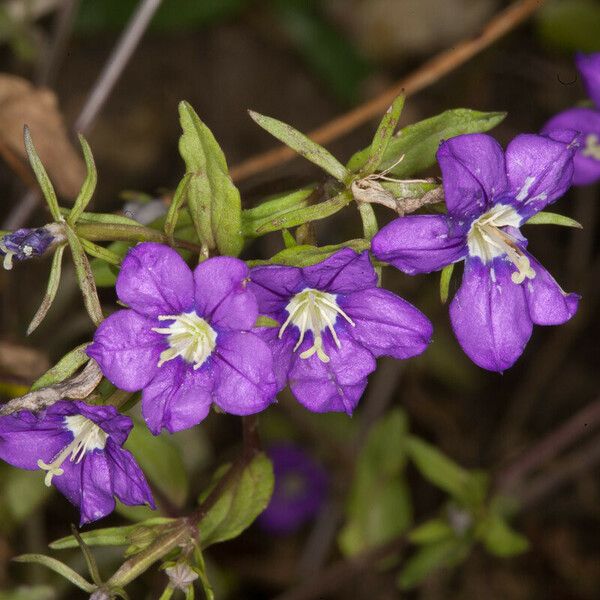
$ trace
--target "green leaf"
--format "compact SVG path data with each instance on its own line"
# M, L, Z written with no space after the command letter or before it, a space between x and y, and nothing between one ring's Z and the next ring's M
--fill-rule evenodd
M346 513L347 521L339 536L340 546L345 555L353 555L372 547L385 543L407 530L412 520L412 509L409 491L403 473L406 463L405 446L408 427L406 417L402 411L396 409L372 427L357 462L355 477L353 481Z
M134 421L134 427L129 436L125 446L134 456L147 477L158 490L175 506L182 507L187 499L189 488L188 481L180 450L164 433L155 437L142 422Z
M299 245L292 248L285 249L276 254L268 260L259 260L247 261L248 266L255 266L273 264L304 267L315 264L324 260L339 250L348 247L353 249L358 252L370 249L370 241L362 239L353 239L340 244L319 247L308 245Z
M71 529L73 536L77 542L82 553L90 576L95 585L100 586L102 585L102 578L101 578L97 562L93 554L88 546L82 538L77 529L74 525L71 525Z
M469 478L469 473L442 453L434 446L414 436L410 436L407 441L406 450L409 456L423 477L458 500L464 501L467 482Z
M376 216L372 205L361 201L358 205L360 215L363 227L363 232L365 240L371 240L379 230Z
M84 304L89 315L95 325L99 325L104 318L102 312L98 296L93 273L81 242L75 232L67 225L66 230L67 238L71 251L78 281L84 300Z
M32 384L31 392L63 381L72 375L82 366L87 363L90 359L85 351L90 342L79 345L64 356L51 368Z
M56 222L64 220L59 209L58 201L55 190L41 161L34 146L29 128L25 125L24 128L24 142L27 155L31 166L40 187L43 195L47 203L52 216Z
M434 181L420 181L418 180L414 181L408 180L406 181L396 181L392 182L388 181L382 181L380 182L383 188L392 193L396 198L407 199L412 199L421 198L428 193L440 188L440 185Z
M43 585L25 586L22 585L15 589L0 591L0 600L56 600L56 591L50 586Z
M16 562L25 563L35 563L43 565L62 576L77 587L89 593L95 589L95 586L87 581L72 569L63 563L51 557L40 554L23 554L12 559Z
M292 248L298 245L296 238L292 235L288 229L283 229L282 232L282 236L285 248Z
M444 304L447 302L449 294L449 288L451 280L455 265L453 262L452 264L448 265L442 269L440 277L440 298L442 303Z
M87 254L95 258L117 267L121 266L122 259L119 255L104 247L89 241L82 238L80 240L84 250Z
M534 215L524 223L527 224L548 224L582 229L583 227L579 222L566 216L550 212L541 211Z
M369 149L368 158L365 165L361 168L361 176L369 175L375 172L378 168L385 154L398 123L405 101L405 96L401 95L396 98L383 117L374 136L373 141Z
M106 224L121 225L140 226L140 223L128 217L122 215L109 213L95 213L83 212L78 219L78 223L87 224L92 224L97 223ZM70 217L71 210L66 208L60 208L61 214L67 217Z
M222 494L201 520L199 526L199 542L203 549L210 545L237 537L240 533L246 529L267 506L273 492L274 480L272 464L264 453L258 453L240 472L235 474L235 479L229 483ZM223 474L223 468L220 476L228 476Z
M400 130L390 141L379 166L379 170L385 170L393 166L402 155L404 159L391 169L390 173L398 177L407 177L419 172L435 164L435 155L440 143L444 140L466 133L486 132L499 124L505 117L507 113L497 112L482 112L465 109L453 109L433 117L408 126ZM370 154L370 148L365 148L354 155L347 164L348 169L355 172L361 169L368 161Z
M181 180L177 187L167 213L164 225L165 234L170 238L172 243L173 238L180 212L187 198L187 189L191 176L188 172Z
M464 560L468 555L471 545L461 540L452 539L421 546L406 562L402 570L398 579L398 584L401 589L406 590L412 589L434 572L442 568L455 566Z
M39 325L43 320L48 312L56 296L60 282L62 265L62 260L65 248L62 244L54 251L46 293L41 304L29 325L27 331L27 335L30 335Z
M529 542L524 536L512 529L500 515L491 513L479 526L478 529L481 533L477 536L481 538L486 548L491 554L501 557L508 557L520 554L528 550L529 546Z
M74 225L84 211L91 199L95 190L97 182L97 171L91 150L83 135L79 134L79 140L82 148L87 170L86 177L67 220L70 225Z
M294 150L299 154L311 162L315 164L341 182L345 182L348 178L349 174L345 167L328 151L291 126L273 118L265 116L253 111L249 111L251 118L259 125L280 141Z
M180 102L179 107L180 120L183 132L179 142L180 153L186 164L187 171L191 176L186 189L187 202L199 239L210 250L217 249L221 254L237 256L243 247L243 238L241 232L241 204L240 193L230 178L224 154L211 132L199 118L188 102Z
M331 198L319 203L289 210L254 222L251 229L249 225L245 228L244 232L247 237L257 237L268 233L301 225L310 222L326 218L336 213L353 201L353 195L348 191L344 191Z
M436 518L427 521L414 529L409 533L408 538L411 543L420 545L436 543L455 537L454 531L450 525L446 520L440 518Z

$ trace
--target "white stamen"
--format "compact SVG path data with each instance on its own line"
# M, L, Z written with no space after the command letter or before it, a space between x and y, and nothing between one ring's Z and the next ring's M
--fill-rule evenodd
M485 263L490 263L495 257L506 256L515 266L518 270L512 273L511 278L515 284L520 284L527 279L534 279L535 273L528 258L518 245L517 240L502 228L509 226L518 227L521 218L514 209L507 205L499 204L473 222L467 238L470 255L479 257Z
M351 318L339 307L334 294L310 288L306 288L292 298L285 308L289 315L279 330L278 337L281 339L286 329L291 323L299 329L299 338L293 350L297 351L304 340L306 331L311 331L313 338L313 345L299 355L304 360L316 353L318 358L326 364L330 360L323 347L323 332L327 329L331 334L336 347L341 348L341 344L334 326L338 315L342 316L352 327L356 326Z
M93 422L93 421L82 415L71 415L64 418L65 427L72 433L74 437L72 441L66 446L61 451L49 465L40 459L36 462L39 468L48 471L45 477L45 485L50 487L53 477L62 475L64 471L61 467L64 462L70 454L70 458L71 462L80 463L86 453L96 449L103 450L109 435Z
M4 243L0 242L0 250L5 253L3 261L3 268L6 270L11 270L13 266L12 257L16 254L9 250Z
M207 322L193 312L176 315L161 315L157 318L161 321L169 320L173 321L168 327L160 328L153 328L153 331L167 336L169 347L161 353L158 365L160 367L166 362L180 356L187 362L193 364L194 369L200 368L212 353L216 345L217 334Z
M600 161L600 140L597 134L588 134L585 139L585 146L582 150L582 155L588 157L593 158Z

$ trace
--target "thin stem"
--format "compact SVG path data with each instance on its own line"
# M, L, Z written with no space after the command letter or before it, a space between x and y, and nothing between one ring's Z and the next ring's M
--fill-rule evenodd
M326 144L353 130L373 118L384 113L396 97L401 93L407 96L414 94L434 83L463 64L509 32L525 20L544 4L544 0L521 0L511 5L488 22L479 35L468 39L436 55L407 77L399 81L375 98L310 132L309 137L319 144ZM266 170L289 161L298 155L288 147L282 146L251 158L233 167L231 173L234 180L239 181Z

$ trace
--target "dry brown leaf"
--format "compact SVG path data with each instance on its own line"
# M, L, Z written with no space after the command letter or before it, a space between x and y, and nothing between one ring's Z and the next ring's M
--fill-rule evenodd
M23 128L25 124L29 126L36 149L57 191L58 195L70 199L76 198L85 176L85 164L69 139L62 114L59 109L56 96L49 88L36 88L26 80L15 76L0 73L0 154L28 185L35 186L35 181L28 165L23 142Z

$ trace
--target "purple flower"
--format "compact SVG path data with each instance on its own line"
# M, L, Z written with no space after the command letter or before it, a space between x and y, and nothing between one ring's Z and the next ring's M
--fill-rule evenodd
M115 507L115 496L123 503L129 505L147 504L155 508L151 493L143 473L131 453L122 447L133 425L131 419L118 413L113 406L92 406L83 402L59 401L37 415L26 410L0 418L0 458L16 467L29 470L41 469L46 471L45 482L49 487L52 483L71 502L80 509L81 524L97 520L111 513Z
M576 313L579 297L574 294L566 294L551 276L526 250L527 243L518 228L532 216L562 195L570 185L573 169L574 133L554 132L555 138L536 135L519 135L509 145L505 154L494 138L483 134L462 135L442 143L437 155L443 176L448 215L416 215L395 219L373 238L372 250L376 257L409 274L432 272L464 259L465 268L461 286L450 305L450 316L457 339L468 356L478 365L488 370L501 371L513 365L522 353L532 331L533 324L554 325L566 322Z
M248 269L242 261L229 257L211 258L198 265L193 273L177 252L166 246L154 243L142 243L129 251L123 262L116 284L117 295L130 309L117 311L100 324L87 351L99 364L105 376L116 386L127 391L143 390L142 407L144 417L151 431L157 435L163 426L172 432L188 428L202 421L207 415L213 402L225 412L242 415L260 412L273 401L276 391L272 357L268 346L251 330L258 316L256 298L247 288Z
M589 96L595 105L593 108L576 107L564 111L556 115L545 124L542 131L545 133L563 129L577 130L583 134L581 148L575 153L573 184L578 185L586 185L600 180L600 53L590 54L591 55L578 54L575 59Z
M267 452L273 463L275 482L275 488L269 504L264 512L258 518L259 525L264 529L274 533L285 534L293 532L310 520L315 516L326 499L328 486L328 476L324 469L301 448L288 444L279 444L271 447Z
M387 355L402 359L417 355L424 351L431 338L432 326L428 319L413 306L390 292L377 287L377 278L366 251L360 255L347 247L318 264L303 268L276 266L252 268L250 287L258 299L260 313L268 316L280 323L278 328L264 328L261 332L273 351L275 371L279 387L283 388L288 380L295 397L313 412L344 411L351 415L365 389L368 375L376 368L376 356Z
M6 270L11 270L13 259L21 261L43 254L55 239L55 235L48 226L34 229L24 228L7 234L0 239L0 256L4 256L3 265Z

